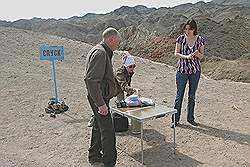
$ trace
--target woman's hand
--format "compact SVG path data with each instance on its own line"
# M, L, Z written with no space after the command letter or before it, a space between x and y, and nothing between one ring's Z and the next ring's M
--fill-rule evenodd
M198 50L196 50L196 51L192 53L187 56L186 55L186 59L192 59L196 56L197 57L199 57L200 54Z
M134 94L138 94L136 95L141 96L140 93L140 89L138 88L134 88L133 90Z
M201 60L203 58L204 54L204 46L205 45L201 46L199 50L196 50L193 54L193 55Z
M193 59L194 54L193 56L193 54L190 54L186 56L186 59Z
M191 54L194 56L198 56L200 54L198 50L197 50Z

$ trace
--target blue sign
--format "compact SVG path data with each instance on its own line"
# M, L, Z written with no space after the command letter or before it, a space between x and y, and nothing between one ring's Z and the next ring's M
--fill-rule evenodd
M41 46L40 49L40 60L64 60L64 50L63 46L55 46L43 45L45 46Z

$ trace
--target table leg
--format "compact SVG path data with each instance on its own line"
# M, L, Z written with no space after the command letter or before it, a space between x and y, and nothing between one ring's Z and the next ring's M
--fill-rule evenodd
M175 139L176 141L175 134L175 127L176 129L175 124L175 113L173 119L174 117L174 129L173 127L174 135L174 140L173 138L174 142L174 153L175 155L175 150L176 146L175 141L176 143Z
M141 161L142 167L143 165L143 122L141 122L141 155L142 153Z

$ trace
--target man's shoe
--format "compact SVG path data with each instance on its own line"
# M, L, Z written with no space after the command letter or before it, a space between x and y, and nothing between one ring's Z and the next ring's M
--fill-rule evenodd
M89 159L89 164L90 162L91 166L98 166L103 165L103 161L101 157L101 153L100 156L100 158L98 157L93 158Z
M179 123L180 122L176 122L174 123L176 124L172 123L171 128L174 128L174 126L177 127Z
M187 120L187 122L194 126L198 126L198 123L193 120Z
M91 167L104 167L104 164L100 162L92 162L94 163L90 163Z
M92 127L94 122L94 117L92 116L89 121L87 125L88 127Z
M132 134L136 135L141 134L141 131L131 131Z

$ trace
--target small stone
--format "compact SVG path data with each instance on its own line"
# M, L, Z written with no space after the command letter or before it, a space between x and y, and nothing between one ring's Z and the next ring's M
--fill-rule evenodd
M163 100L163 103L167 103L167 100Z
M56 118L56 116L53 112L52 114L51 112L50 117L55 118Z
M40 114L39 117L44 117L44 114Z

